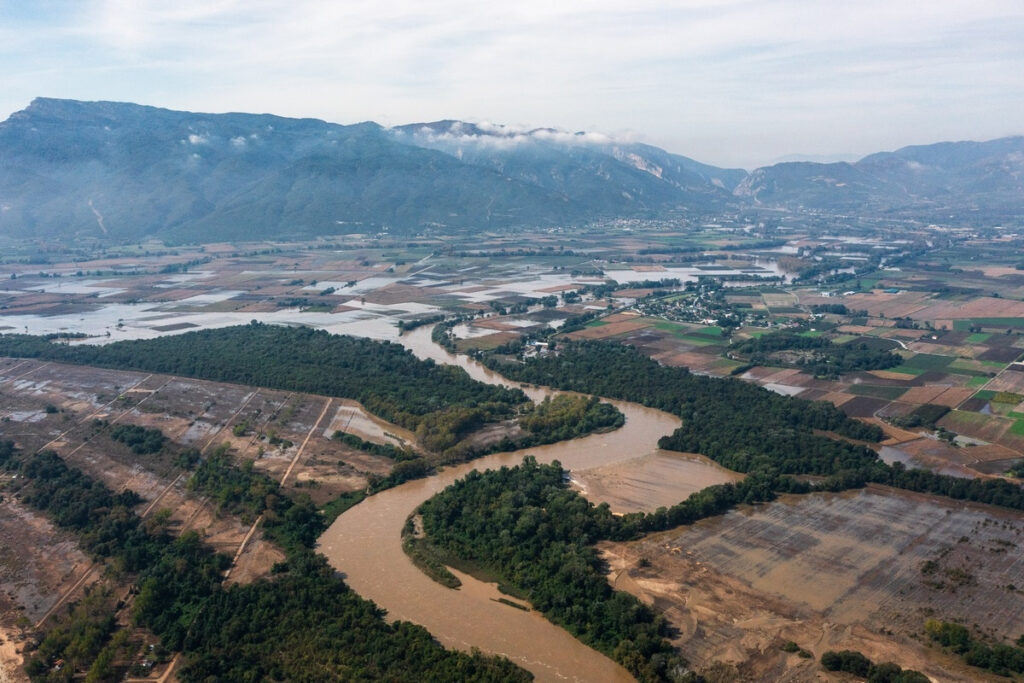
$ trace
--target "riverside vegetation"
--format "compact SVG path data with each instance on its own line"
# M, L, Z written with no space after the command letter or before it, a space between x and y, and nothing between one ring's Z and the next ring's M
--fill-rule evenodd
M275 538L286 540L287 560L276 567L274 579L226 588L220 582L231 560L207 547L194 531L175 538L146 525L131 509L141 499L130 491L116 494L50 452L21 455L9 441L0 444L0 467L18 473L22 482L15 493L25 503L47 513L58 526L74 531L83 547L115 573L130 576L139 588L132 610L132 621L158 634L164 648L183 652L186 660L177 673L182 681L227 680L433 680L528 681L531 676L503 658L446 651L421 627L406 623L387 624L382 610L353 593L309 547L315 539L305 534L306 520L286 512L296 507L286 504ZM94 682L119 680L124 675L113 664L129 646L127 631L117 630L112 599L102 588L92 589L59 624L44 636L25 667L33 681L71 681L78 671ZM282 503L259 504L257 492L266 500L283 499L268 483L244 470L236 472L221 452L199 466L207 471L195 486L220 500L270 515Z
M533 464L507 476L516 479L501 496L490 496L506 514L477 525L474 514L485 520L494 512L480 509L461 520L430 513L431 500L424 507L424 525L429 541L440 550L486 567L581 639L609 654L645 681L687 677L685 662L667 645L664 622L633 599L610 591L590 546L599 539L624 540L722 513L738 504L771 501L778 492L807 492L813 489L840 490L873 482L1023 509L1022 489L1004 481L964 480L882 463L871 448L818 434L816 429L867 442L880 440L881 430L849 418L831 405L784 397L739 381L697 377L684 369L663 367L627 347L584 342L563 347L560 354L511 365L491 356L485 362L514 379L633 401L679 415L683 426L661 440L661 447L703 453L727 467L749 474L741 483L711 487L670 508L616 518L564 488L560 467L549 471ZM176 593L174 581L161 582L164 552L136 550L154 543L168 546L168 563L183 553L201 577L224 563L189 536L159 542L138 535L139 521L129 509L138 500L103 501L72 505L86 521L97 508L100 528L122 521L130 533L107 536L82 527L83 546L99 557L135 557L141 578L156 571L152 592L141 593L137 602L160 604L153 591L167 587L167 622L146 622L145 609L135 608L137 622L151 628L172 648L181 649L210 676L231 666L221 652L212 654L184 636L206 623L209 643L235 646L234 638L216 639L216 629L238 629L240 623L262 624L269 630L283 621L249 618L231 623L227 613L208 614L192 602L195 591L220 583L198 580ZM224 510L250 517L265 515L267 534L289 551L274 582L302 591L290 581L321 583L324 564L306 551L325 521L308 501L283 495L272 480L231 462L217 450L199 465L193 486L220 502ZM98 349L54 346L42 339L15 335L0 338L1 353L75 362L156 370L152 350L165 353L160 370L173 371L195 356L195 339L185 335L146 342L122 342ZM593 429L614 425L621 416L588 397L558 397L522 417L528 425L552 436L567 436L552 415L574 416ZM505 390L491 394L461 384L473 382L462 371L433 376L446 381L438 389L471 402L471 394L495 397L495 415L512 415L521 393ZM294 355L294 349L274 350L267 338L304 340L320 347L341 338L302 330L283 333L251 326L263 343L255 345L262 360ZM368 403L400 407L385 364L381 364L376 395L370 387L339 383ZM420 411L402 410L413 422L432 414L427 383L414 383L411 401ZM264 658L253 648L231 659L271 668L287 657L271 646ZM228 353L231 341L248 327L212 335L216 343L202 347L204 353ZM228 363L237 380L260 373L260 363ZM549 508L562 510L575 525L555 524L543 518ZM271 589L261 583L228 591L253 590L253 601L281 601L257 592ZM398 362L425 365L428 376L437 367L399 351ZM292 363L311 384L319 381L310 366ZM419 467L415 475L427 474L429 467L414 460L395 464ZM467 477L470 500L473 487L491 475ZM794 475L822 476L814 486ZM360 492L340 502L339 508L358 502ZM53 513L59 526L65 513L59 502ZM537 533L522 546L520 535L533 528ZM358 356L334 358L339 369ZM322 663L314 657L304 660L313 672ZM489 660L482 658L479 671L491 671ZM39 454L56 470L52 454ZM538 476L543 485L533 487L529 478ZM446 537L446 524L460 525ZM93 547L98 538L114 545ZM62 473L55 478L81 476Z
M140 587L132 611L134 623L152 630L161 639L162 651L185 652L182 680L204 680L211 676L235 679L258 671L272 678L323 680L346 678L517 680L529 675L503 659L451 653L436 645L425 630L406 624L387 626L379 609L351 593L311 548L332 519L367 495L362 490L341 495L319 511L305 493L285 493L275 480L254 469L252 461L234 462L225 443L203 458L193 452L174 461L179 468L194 469L187 488L208 497L221 512L251 522L261 516L264 536L286 551L287 560L276 567L273 581L225 589L219 584L229 558L211 551L193 531L174 539L159 522L141 520L132 510L143 500L129 490L118 495L48 451L24 456L5 443L0 465L18 473L20 483L15 492L24 502L49 514L57 525L77 533L83 548ZM398 347L316 333L255 326L212 336L197 348L187 335L142 343L116 344L78 354L26 336L13 343L28 355L120 367L157 366L211 375L202 354L224 355L239 333L267 333L257 346L264 361L281 340L335 346L334 366L359 365L362 351L375 349L400 362L386 377L387 360L377 360L376 389L368 387L361 397L371 403L381 395L398 395L388 383L411 365L432 379L412 388L410 402L445 404L439 397L423 398L427 390L472 401L474 395L486 395L463 371L451 372L398 351ZM27 668L35 680L59 680L84 671L90 680L113 680L117 674L113 665L131 647L126 632L118 628L110 589L93 589L71 614L45 635ZM503 390L492 394L507 401L509 415L521 414L522 430L516 443L545 443L623 424L622 414L612 406L586 396L559 396L536 405L518 405L522 393ZM432 471L430 465L409 450L377 445L343 433L337 437L348 445L396 460L392 474L371 486L371 492ZM119 424L110 436L144 457L160 451L167 440L160 430ZM251 376L242 362L232 370L221 368L222 376ZM340 633L351 628L361 634L358 645ZM291 355L287 343L275 351L282 359ZM244 623L245 646L235 642ZM355 394L353 383L334 385ZM311 382L312 372L293 381ZM187 355L197 364L185 367Z
M881 441L881 429L847 417L832 405L786 397L734 379L723 380L696 376L683 369L662 366L628 347L586 341L565 346L560 354L510 364L492 355L484 363L513 379L633 401L681 416L683 425L658 443L663 448L704 454L726 467L749 475L740 483L708 487L679 504L647 514L611 515L607 505L594 506L567 488L559 465L545 467L527 459L521 467L467 476L421 506L426 541L417 544L417 552L430 557L432 545L439 553L479 566L523 594L542 612L594 647L607 653L643 680L677 680L685 676L685 665L664 640L666 626L634 599L611 591L592 545L602 539L627 540L722 513L738 504L771 501L778 492L806 493L815 490L839 491L874 482L911 490L1024 510L1024 493L1020 487L1002 480L968 480L883 463L870 447L817 434L816 429L867 442ZM817 475L821 480L813 485L794 475Z

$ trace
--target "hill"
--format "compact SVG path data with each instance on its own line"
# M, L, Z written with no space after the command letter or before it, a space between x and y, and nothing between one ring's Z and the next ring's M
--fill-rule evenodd
M981 142L945 142L929 145L904 147L895 151L872 154L854 163L845 162L826 164L805 162L783 163L755 170L736 187L735 195L756 204L844 212L912 213L923 219L934 217L948 219L951 214L995 220L1020 220L1024 213L1024 137L1016 136Z
M569 133L548 128L524 129L449 120L386 128L371 122L346 125L261 114L203 114L122 103L39 98L0 124L0 235L11 238L137 240L154 237L170 243L388 232L398 234L515 229L521 227L581 225L607 219L694 219L747 206L884 216L902 214L924 219L972 216L987 220L1020 220L1024 213L1024 137L911 147L871 155L853 163L784 162L752 171L719 168L651 146L589 133Z
M171 241L304 236L357 232L488 229L582 223L605 217L660 216L694 207L707 210L733 200L728 191L692 171L672 170L664 178L622 150L599 146L562 144L556 139L539 141L507 156L468 153L463 159L438 145L425 145L400 129L388 130L374 123L339 125L316 120L247 114L199 114L124 103L38 99L0 125L0 232L11 237L105 237L113 239L156 237ZM646 157L673 158L652 147Z

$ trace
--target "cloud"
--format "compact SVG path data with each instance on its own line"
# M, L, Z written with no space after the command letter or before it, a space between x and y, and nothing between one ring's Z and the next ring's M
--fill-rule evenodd
M475 123L455 121L442 131L426 125L414 130L411 134L401 130L392 129L392 133L400 137L411 137L415 144L427 146L442 146L446 147L469 145L506 149L536 142L552 143L564 145L595 146L606 146L616 142L628 142L599 132L578 132L574 133L548 128L528 128L524 126L496 124L484 121Z
M351 0L343 3L267 0L84 0L80 2L14 3L0 30L0 109L19 110L35 95L128 100L197 111L251 111L317 117L340 122L375 120L387 125L444 118L530 122L526 127L508 127L513 135L548 126L565 130L642 130L650 142L709 161L733 163L795 152L871 151L888 146L948 138L989 137L1021 131L1018 112L1024 109L1024 3L1002 0L932 0L924 11L918 3L877 0L844 1L754 0L583 0L571 3L529 0L506 4L443 0L427 4L401 0Z

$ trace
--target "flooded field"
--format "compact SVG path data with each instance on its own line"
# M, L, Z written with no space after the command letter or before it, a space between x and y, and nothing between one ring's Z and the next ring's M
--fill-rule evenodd
M1015 560L1024 524L1017 515L880 490L779 500L629 544L601 544L617 586L659 607L679 630L677 645L696 664L726 660L753 680L814 680L818 663L780 652L780 643L792 639L813 653L848 647L930 673L937 680L979 680L955 659L924 648L916 639L927 617L964 620L999 638L1014 638L1024 629L1022 592L1024 569ZM750 259L734 253L699 265L632 265L597 260L585 267L530 257L511 260L446 256L432 244L408 260L383 250L302 249L247 256L217 248L195 273L160 272L172 257L48 267L60 277L21 270L0 290L0 331L35 333L82 332L91 338L71 343L103 343L260 321L396 341L421 358L461 367L477 380L521 388L535 401L552 393L544 388L519 385L433 343L429 325L400 335L397 324L444 312L488 315L455 328L458 337L508 341L524 330L558 325L569 315L606 309L610 301L598 300L499 317L491 309L603 282L724 275L735 278L787 275L776 261ZM378 443L415 444L414 435L374 417L355 401L138 373L127 373L0 358L0 435L30 449L49 447L114 488L131 487L145 498L139 513L168 508L173 530L200 529L209 545L233 554L250 527L223 515L187 490L171 460L143 460L89 427L94 418L158 428L178 444L205 452L227 442L236 456L322 505L340 493L364 489L373 475L387 475L394 462L347 447L330 437L338 430ZM464 576L461 590L443 589L414 567L401 549L400 530L415 507L470 470L517 464L526 453L569 468L572 485L594 503L607 502L618 514L673 505L699 489L741 478L698 455L660 451L656 442L680 424L674 416L616 401L628 420L622 429L560 444L491 456L375 495L343 514L322 538L320 548L356 591L387 609L391 618L422 623L446 646L504 654L545 680L629 680L626 671L539 616L501 603L495 587ZM974 436L964 403L978 390L1016 392L1024 381L988 365L956 361L940 372L922 364L918 373L876 372L826 382L791 368L756 368L743 376L779 393L829 400L868 421L904 414L923 402L961 408L943 419L964 423L953 431ZM729 374L738 365L720 357L727 341L701 322L678 324L620 313L574 334L629 343L659 361L710 374ZM886 442L882 458L969 477L1014 457L1010 417L985 415L1003 429L976 447L958 448L910 432ZM18 585L5 616L19 603L39 614L92 566L59 539L62 556L31 555L31 567L0 556L3 587ZM890 316L915 314L931 302L925 293L882 294L862 292L846 303ZM239 557L230 581L246 581L265 574L281 554L254 536ZM747 300L750 310L799 312L800 297L787 291L766 291ZM960 353L897 341L903 352L989 358L996 345L969 347L965 332ZM51 531L5 502L0 533L13 533L15 522L32 526L44 546ZM849 339L878 332L871 326L848 327ZM117 276L88 275L101 268L123 268ZM807 301L833 304L813 291ZM876 335L885 338L911 332L891 330Z
M86 575L91 567L90 559L79 549L74 535L56 528L44 515L13 500L4 500L0 505L0 586L4 587L0 599L0 616L7 627L13 626L17 614L24 614L34 625L50 610L64 591L81 581L87 581Z
M407 517L423 502L470 471L518 464L526 453L544 462L558 460L574 474L657 453L657 439L675 429L679 419L665 413L624 402L613 402L626 415L626 426L616 431L517 452L498 454L444 470L429 479L412 481L369 498L343 514L321 538L319 548L356 591L387 609L390 617L422 624L445 645L465 649L476 647L504 655L533 672L541 680L613 681L630 679L625 670L533 612L527 612L493 601L493 591L477 585L469 578L467 589L451 590L434 582L415 567L402 550L400 533ZM508 381L463 357L454 357L430 342L429 329L418 329L400 339L419 356L456 363L480 380L509 385ZM547 389L529 388L528 393L537 401L550 393Z
M245 324L253 320L269 323L312 326L339 333L394 340L398 335L396 322L452 310L467 311L488 310L490 301L535 299L605 281L603 277L553 267L546 259L494 260L467 255L455 260L436 254L431 246L413 247L415 261L375 249L371 240L363 250L326 250L319 244L267 249L267 245L209 245L199 250L140 254L130 257L48 263L45 270L11 265L12 277L0 283L0 330L38 334L77 332L89 335L89 343L148 338L200 329ZM732 253L717 266L715 255L700 265L641 267L609 270L608 275L622 281L668 278L688 282L710 273L754 279L783 275L777 263ZM190 261L203 263L190 272L174 272ZM263 252L257 257L243 255L247 248Z
M918 641L926 618L937 618L970 624L998 639L1015 639L1024 629L1024 594L1013 587L1024 584L1024 566L1019 560L1019 545L1024 543L1024 515L880 488L862 491L783 498L774 503L740 510L627 544L601 543L601 548L614 568L614 585L660 607L679 630L677 645L696 663L727 659L772 676L803 665L772 650L773 644L792 639L818 656L826 649L858 649L873 658L890 659L946 680L978 680L977 673L954 674L962 665L923 648Z
M365 408L355 401L345 399L338 401L338 406L329 424L323 433L323 438L331 438L336 431L353 434L363 439L381 444L387 444L401 446L407 445L412 446L415 441L415 436L409 431L383 421L369 413Z

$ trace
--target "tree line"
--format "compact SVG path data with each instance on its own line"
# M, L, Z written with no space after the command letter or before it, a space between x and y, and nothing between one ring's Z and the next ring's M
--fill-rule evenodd
M131 508L142 500L130 490L117 494L52 453L20 454L11 442L0 442L0 467L19 473L17 494L23 502L45 512L59 526L75 533L84 550L134 576L138 590L132 612L133 622L154 632L166 648L185 653L178 677L188 683L210 680L398 680L527 681L532 676L503 658L444 650L424 628L404 622L389 624L378 607L352 592L322 558L310 551L316 537L293 534L299 542L286 547L287 560L275 567L275 578L226 588L220 583L230 558L208 548L194 531L175 538L140 519ZM127 632L116 630L111 597L99 590L89 593L44 638L25 666L33 681L66 681L85 671L88 681L119 681L124 673L113 666L116 653L126 649ZM250 471L232 472L235 468L221 452L195 486L231 505L271 515L280 511L273 499L284 496ZM298 504L285 505L283 526Z
M254 324L199 331L147 340L122 341L104 345L57 345L35 335L0 335L0 355L142 371L356 399L373 413L414 431L419 425L443 420L448 410L478 408L489 418L512 415L516 406L528 400L521 391L494 386L471 379L463 369L418 359L401 345L327 333L309 328Z
M834 378L846 372L878 370L899 366L903 361L902 357L888 350L871 347L867 344L854 341L844 344L836 344L824 337L808 337L790 333L774 333L746 340L732 346L730 351L752 365L781 365L798 367L818 377ZM785 352L795 352L795 360L790 358Z
M612 590L606 578L603 564L593 546L599 540L619 536L621 524L606 505L596 507L566 486L560 464L540 465L530 456L518 467L470 473L419 507L429 544L500 577L548 617L588 645L608 655L642 681L683 680L689 667L666 639L668 628L665 619L630 595Z
M659 441L660 448L704 454L728 469L758 476L758 480L774 490L799 492L809 489L785 475L815 475L827 477L817 488L836 491L877 483L912 491L1024 510L1024 487L1001 479L966 479L882 462L871 448L818 433L829 432L862 442L880 442L883 433L879 428L848 417L830 403L784 396L734 378L723 379L692 375L687 369L662 366L630 347L602 342L578 342L565 345L560 354L528 359L525 363L508 363L493 357L485 358L486 365L518 381L536 383L632 401L675 414L682 419L682 427Z

